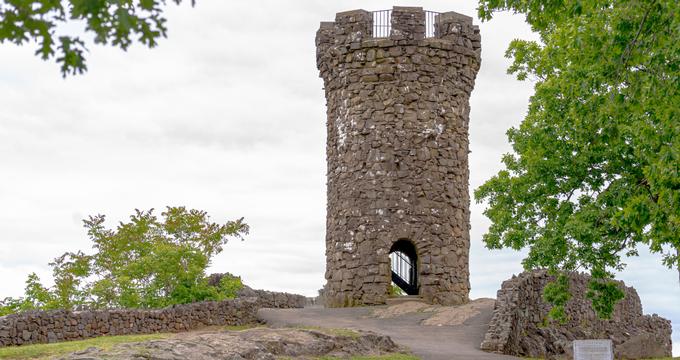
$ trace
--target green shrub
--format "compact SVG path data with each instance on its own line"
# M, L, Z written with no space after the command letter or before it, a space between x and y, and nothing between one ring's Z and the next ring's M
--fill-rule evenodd
M18 298L6 298L0 302L0 315L35 309L43 310L89 308L158 308L170 305L209 300L222 300L235 297L237 291L244 286L239 277L225 276L218 286L209 286L205 272L212 257L222 251L229 238L239 238L248 233L249 227L241 219L221 224L210 222L207 213L197 210L188 210L183 207L169 207L162 214L162 222L153 213L153 209L146 211L136 210L127 223L122 222L114 229L105 228L105 215L91 216L83 223L93 244L94 253L89 255L80 251L65 253L51 262L55 286L48 288L42 285L36 274L29 274L24 297Z

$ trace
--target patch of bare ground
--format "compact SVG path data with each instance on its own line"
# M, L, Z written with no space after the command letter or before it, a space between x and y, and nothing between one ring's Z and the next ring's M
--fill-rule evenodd
M465 305L454 307L447 307L427 305L414 298L390 300L390 304L376 307L330 308L312 307L301 309L261 309L258 313L258 319L273 327L323 327L364 330L387 335L396 343L408 347L415 356L423 360L492 360L519 359L515 357L481 351L479 345L483 339L493 312L494 302L488 299L479 299ZM428 319L432 324L441 326L430 326L421 324Z
M427 318L421 321L420 325L433 326L448 326L461 325L466 321L478 315L483 311L493 309L495 300L488 298L481 298L473 300L466 304L455 306L445 306L431 305L418 301L407 301L374 310L371 316L382 319L395 318L412 313L432 313Z

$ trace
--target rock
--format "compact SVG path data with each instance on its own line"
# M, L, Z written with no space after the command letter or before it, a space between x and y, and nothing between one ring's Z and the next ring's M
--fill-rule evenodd
M95 353L97 353L101 351L99 348L93 347L88 347L88 348L83 350L74 352L73 355L85 355Z
M643 333L632 337L615 347L615 357L618 359L636 359L659 358L670 356L670 354L665 347L665 343L663 339L653 334L647 333Z
M482 298L471 301L470 303L457 306L446 307L442 307L436 310L435 314L430 318L423 320L422 325L438 326L447 325L445 326L460 325L466 321L480 314L481 310L486 309L493 309L494 299Z
M599 319L586 296L590 276L583 274L575 274L570 277L570 290L573 295L564 308L568 319L565 324L553 323L548 320L549 305L543 301L543 287L554 278L544 270L525 272L504 282L497 294L493 315L487 332L480 346L482 350L529 357L570 357L572 340L599 339L611 339L614 345L615 354L628 359L663 357L671 355L671 325L669 321L656 315L643 315L639 295L632 287L628 287L622 282L618 282L619 287L624 293L624 299L617 304L610 320Z
M126 360L147 359L187 360L240 359L274 360L279 358L318 357L330 356L345 357L364 355L378 355L404 351L388 337L368 332L349 333L318 330L256 328L242 331L219 331L181 334L169 339L154 340L136 343L118 344L107 350L91 348L62 357L63 360L91 360L116 359Z

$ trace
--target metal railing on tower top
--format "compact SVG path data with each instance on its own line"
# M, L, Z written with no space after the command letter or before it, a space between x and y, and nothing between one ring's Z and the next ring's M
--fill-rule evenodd
M392 26L391 21L392 9L384 10L372 11L373 23L373 37L378 38L385 38L390 36ZM429 11L425 11L425 38L435 37L435 22L436 16L440 14L439 12Z
M391 29L391 17L392 9L388 10L381 10L372 12L373 18L373 37L380 38L389 37Z
M436 16L440 14L439 12L429 11L425 11L426 29L425 37L427 38L436 36L435 35L435 22Z

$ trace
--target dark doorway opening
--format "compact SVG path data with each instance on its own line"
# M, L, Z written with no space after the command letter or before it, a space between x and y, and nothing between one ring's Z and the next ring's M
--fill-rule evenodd
M392 282L408 295L418 295L418 286L417 255L415 247L410 241L401 239L394 243L390 249L391 271Z

